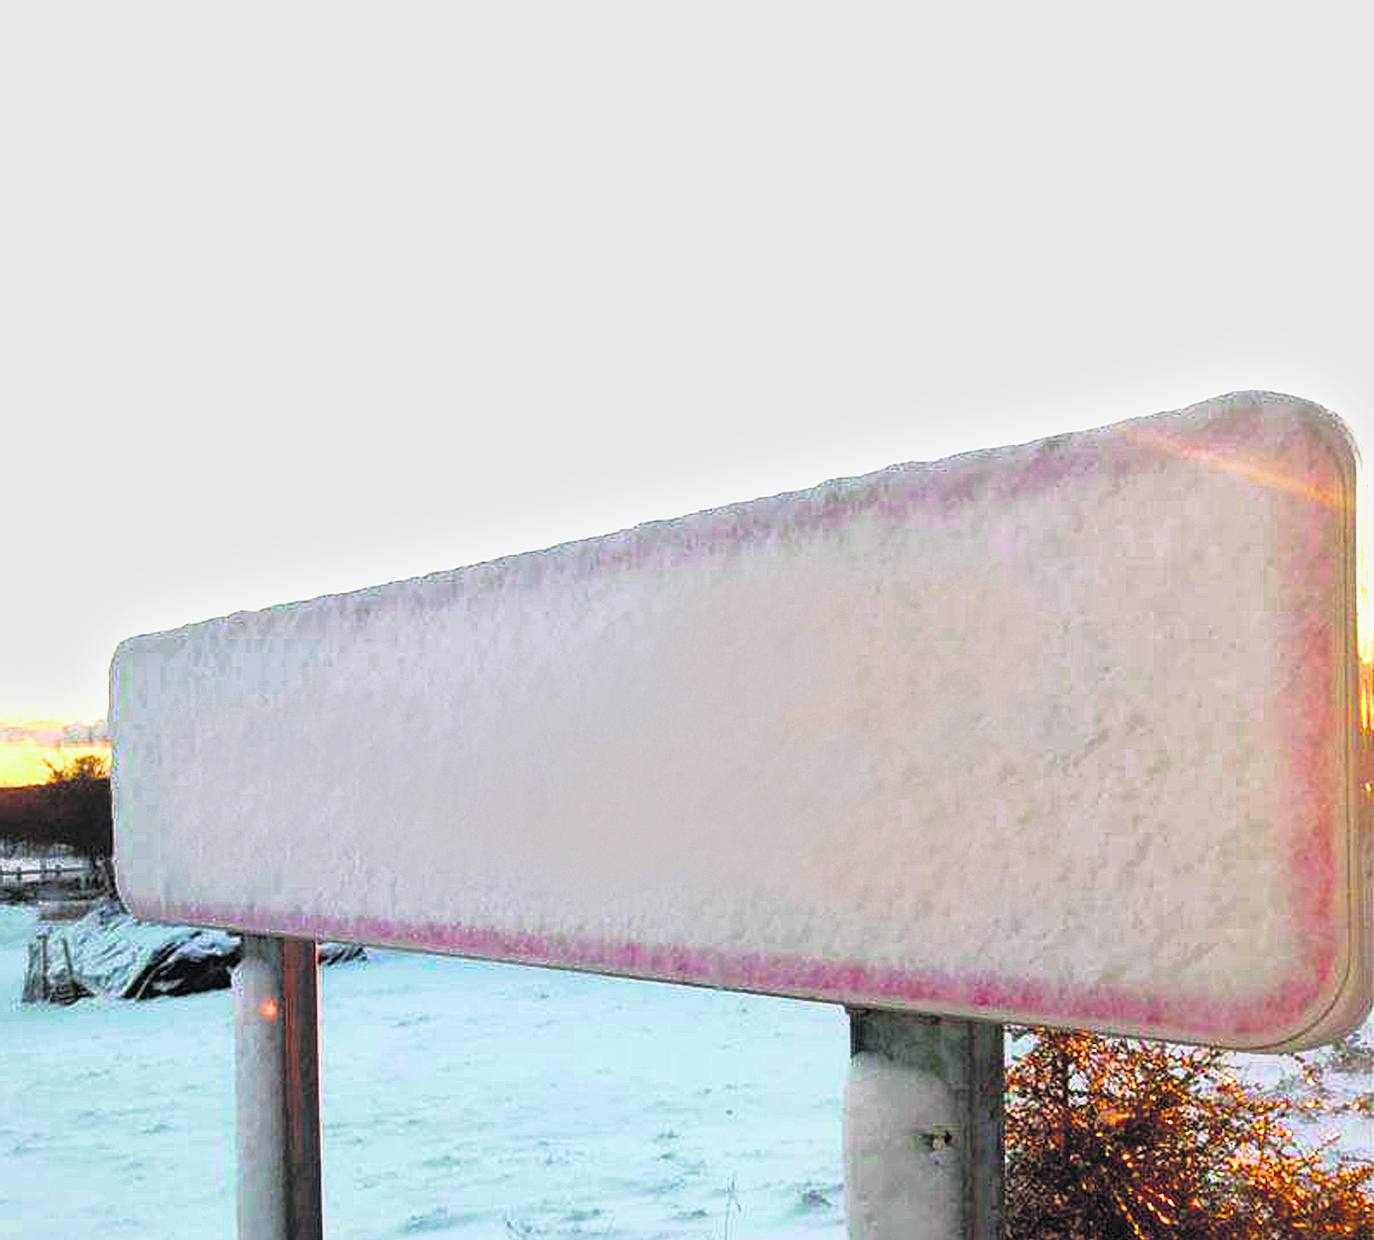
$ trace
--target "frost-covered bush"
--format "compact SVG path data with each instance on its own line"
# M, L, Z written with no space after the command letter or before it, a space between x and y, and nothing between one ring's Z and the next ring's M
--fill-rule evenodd
M1374 1240L1374 1162L1333 1155L1329 1144L1303 1152L1285 1121L1352 1111L1370 1114L1370 1094L1336 1102L1324 1087L1322 1061L1301 1061L1301 1088L1284 1095L1267 1094L1239 1080L1224 1051L1170 1046L1072 1031L1033 1029L1012 1032L1031 1045L1008 1069L1007 1144L1007 1237L1011 1240L1281 1240L1319 1236Z

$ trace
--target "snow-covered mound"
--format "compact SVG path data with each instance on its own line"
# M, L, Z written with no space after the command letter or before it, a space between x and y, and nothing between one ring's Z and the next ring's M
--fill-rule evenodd
M85 996L99 995L117 998L142 999L228 988L231 971L241 955L241 938L225 931L142 921L129 914L116 900L100 902L75 923L59 926L39 922L29 946L29 958L23 993L25 1001L70 1001ZM333 943L320 945L320 960L323 965L364 956L358 945Z

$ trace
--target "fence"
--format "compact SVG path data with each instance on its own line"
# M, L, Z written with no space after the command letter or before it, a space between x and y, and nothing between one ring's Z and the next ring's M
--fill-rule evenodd
M98 886L104 881L99 869L84 862L52 862L40 860L36 863L7 866L0 863L0 889L11 891L21 891L29 887L57 882L72 883L84 888Z

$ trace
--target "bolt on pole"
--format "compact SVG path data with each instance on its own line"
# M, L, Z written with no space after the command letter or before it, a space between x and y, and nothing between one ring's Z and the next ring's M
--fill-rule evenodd
M995 1023L851 1008L851 1063L844 1104L845 1190L849 1236L855 1240L1001 1240L1003 1223L1004 1094L1003 1027Z
M316 945L309 941L244 934L241 960L233 973L236 1074L238 1210L238 1240L322 1240L320 1111L319 1094L318 971Z

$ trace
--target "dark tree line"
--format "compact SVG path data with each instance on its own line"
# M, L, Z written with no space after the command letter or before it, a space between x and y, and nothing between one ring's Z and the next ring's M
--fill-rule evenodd
M4 789L0 802L0 837L14 842L42 847L64 845L91 861L111 856L113 851L111 793L107 765L97 755L84 755L63 766L49 765L50 776L46 784L30 788Z

